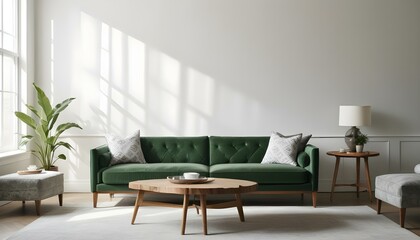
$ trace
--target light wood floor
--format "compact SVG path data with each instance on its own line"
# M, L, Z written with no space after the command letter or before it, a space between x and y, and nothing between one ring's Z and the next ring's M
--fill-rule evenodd
M23 207L21 202L10 202L0 206L0 239L6 239L15 232L18 231L38 218L35 212L35 203L32 201L26 203ZM301 205L310 206L312 205L309 193L304 199L302 203L300 195L243 195L244 205L274 205L297 206ZM367 193L363 192L358 200L355 193L335 193L333 203L329 199L329 193L318 193L318 206L343 206L366 205L372 208L376 211L376 200L370 202ZM63 206L69 206L92 207L92 193L65 193L63 197ZM109 204L111 200L113 203L122 206L126 205L130 206L134 205L135 195L120 195L116 194L112 200L109 195L103 194L99 194L98 206ZM407 209L406 221L405 224L407 229L420 236L420 208ZM382 210L382 214L394 222L399 225L399 213L398 209L383 202ZM58 197L52 197L41 202L41 215L60 207L58 204ZM180 196L171 196L168 201L182 202L182 198L177 198ZM157 195L148 200L157 200L155 198L161 198L168 195Z

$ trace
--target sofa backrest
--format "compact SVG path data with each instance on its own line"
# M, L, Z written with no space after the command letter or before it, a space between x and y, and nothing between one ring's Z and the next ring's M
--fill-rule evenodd
M198 163L202 164L209 165L209 140L207 136L201 136L199 137L141 137L141 143L142 149L146 162L151 163Z
M270 137L269 136L255 137L237 137L215 136L210 136L209 140L210 142L210 165L220 164L227 163L260 163L264 156L267 149Z

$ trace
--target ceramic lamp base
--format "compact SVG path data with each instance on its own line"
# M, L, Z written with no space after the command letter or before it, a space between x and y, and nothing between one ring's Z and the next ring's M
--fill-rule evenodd
M350 150L350 152L356 152L356 143L355 143L357 136L361 133L359 128L352 126L345 134L345 141L347 145Z

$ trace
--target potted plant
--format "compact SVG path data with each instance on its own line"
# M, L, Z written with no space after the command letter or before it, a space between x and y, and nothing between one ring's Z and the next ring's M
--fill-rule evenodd
M368 136L366 134L360 133L359 133L355 140L356 148L356 152L363 152L363 149L364 145L368 142Z
M35 135L26 135L22 136L20 146L25 145L34 140L33 148L31 152L40 163L45 170L52 170L52 168L57 168L53 165L58 159L66 160L65 154L54 155L61 146L70 150L74 148L68 143L63 141L59 141L59 138L62 133L71 128L77 128L82 129L78 124L69 122L67 123L63 123L55 127L58 118L61 112L65 110L68 106L75 98L69 98L58 104L53 108L49 99L41 88L40 88L34 83L33 85L36 91L37 99L37 107L27 104L26 107L33 113L33 117L30 116L22 112L17 111L15 114L21 121L34 130Z

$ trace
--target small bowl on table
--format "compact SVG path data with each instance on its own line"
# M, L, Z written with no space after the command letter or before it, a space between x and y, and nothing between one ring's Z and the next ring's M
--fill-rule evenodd
M198 179L200 176L200 174L195 172L187 172L183 173L183 175L184 179Z

